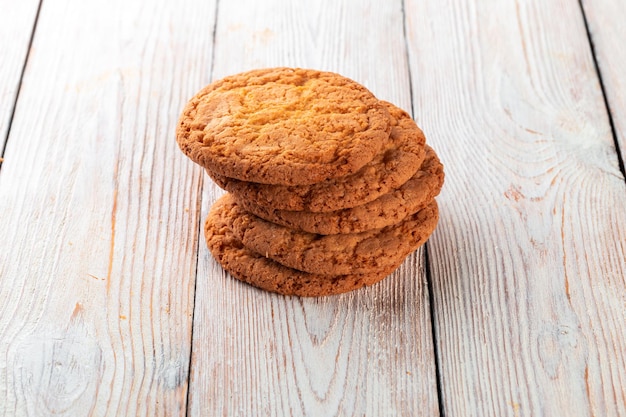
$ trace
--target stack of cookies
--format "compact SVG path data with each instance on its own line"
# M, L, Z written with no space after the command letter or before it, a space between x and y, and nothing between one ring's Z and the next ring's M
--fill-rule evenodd
M397 268L407 256L426 241L438 223L438 208L434 199L443 185L443 168L435 153L425 142L424 135L407 113L392 104L380 101L362 85L337 74L306 69L272 68L247 72L227 77L204 88L186 105L177 127L177 141L183 152L202 167L216 183L229 192L214 204L205 223L205 237L209 249L222 266L236 278L262 289L288 295L316 296L340 293L378 282Z

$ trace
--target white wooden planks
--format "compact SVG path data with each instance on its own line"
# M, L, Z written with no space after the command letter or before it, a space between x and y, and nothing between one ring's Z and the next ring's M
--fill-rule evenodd
M590 33L612 116L616 134L621 151L622 159L626 159L626 51L623 44L626 39L626 2L619 0L588 1L584 0L582 3L589 27Z
M339 296L311 299L278 296L260 291L239 282L224 273L201 242L195 305L189 411L192 415L283 416L438 415L434 360L428 299L421 252L414 255L392 276L374 287ZM336 71L362 82L381 98L391 101L406 109L410 108L410 92L404 40L401 2L341 1L302 2L273 0L264 2L248 1L220 2L217 21L214 69L214 79L251 68L283 65L307 67ZM203 219L221 191L206 178L203 196Z
M43 4L0 175L0 316L0 415L179 415L185 413L190 349L201 175L177 149L173 130L182 106L198 86L208 82L215 3L202 1L173 2L46 0Z
M0 108L0 153L4 146L8 131L9 123L18 91L20 79L27 55L30 41L39 4L39 0L26 0L17 2L10 0L0 0Z
M446 166L446 184L440 198L441 220L430 246L436 333L443 397L443 409L446 416L626 416L626 188L617 164L617 157L578 2L574 1L405 1L416 116Z

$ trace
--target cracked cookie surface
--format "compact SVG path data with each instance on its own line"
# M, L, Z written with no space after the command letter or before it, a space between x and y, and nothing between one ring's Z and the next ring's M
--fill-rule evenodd
M182 151L194 161L218 175L256 183L296 185L311 184L356 172L382 151L389 141L390 129L390 118L387 108L377 100L371 92L359 84L338 74L314 70L287 68L269 68L236 74L217 81L205 87L188 102L179 120L176 133L178 143Z

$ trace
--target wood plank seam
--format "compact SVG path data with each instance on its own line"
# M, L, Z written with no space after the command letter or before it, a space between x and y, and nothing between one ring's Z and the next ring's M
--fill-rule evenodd
M407 24L406 13L405 0L401 0L401 9L403 29L403 36L405 51L405 58L407 63L408 81L409 92L410 100L410 113L412 118L415 118L414 111L414 99L413 86L411 66L409 54L409 49L407 31ZM426 269L428 269L428 265L426 265Z
M217 26L219 7L220 0L216 0L215 5L214 14L215 18L212 33L212 45L211 58L210 67L209 78L212 83L213 80L214 71L215 55L215 42L217 30ZM199 198L202 199L202 197Z
M43 0L40 0L38 4L28 45L23 64L18 81L18 85L16 91L7 126L7 130L0 153L0 169L2 168L3 158L11 131L11 128L15 113L25 71L30 54L36 29Z
M191 313L192 315L191 320L190 340L191 342L189 352L187 379L187 389L185 403L185 416L189 415L189 411L190 391L189 387L191 383L191 377L192 373L191 371L192 363L194 330L195 310L193 307L196 301L196 294L198 275L198 262L200 251L198 250L196 254L195 270L194 279L192 304ZM198 217L198 228L202 227L203 222L201 216ZM203 176L200 180L200 187L204 187L204 179ZM203 243L201 238L202 234L200 232L198 245Z
M626 170L621 150L620 148L612 111L607 96L605 84L598 63L597 54L592 35L590 29L586 13L583 5L582 0L578 0L578 2L583 20L595 69L598 79L611 131L617 156L619 169L626 183Z
M427 242L423 247L424 257L424 275L425 273L427 295L429 302L430 319L434 361L437 404L440 416L445 417L444 407L442 393L442 383L438 353L436 325L434 319L434 305L433 288L431 276L431 269L429 257L429 246ZM402 21L403 27L402 29L407 67L410 99L410 113L412 118L415 119L414 110L414 97L412 73L407 32L406 4L405 0L401 0L401 5Z
M198 216L198 222L197 226L198 234L198 242L196 256L194 279L194 289L191 310L192 315L191 320L190 343L187 379L187 388L185 404L185 416L189 416L190 404L190 391L192 372L192 368L194 337L194 322L196 318L195 312L195 308L197 293L198 273L200 253L200 245L204 245L203 216ZM219 0L216 0L214 11L214 23L212 32L211 47L211 61L209 65L209 81L213 82L213 74L215 58L215 44L219 5ZM196 202L196 212L200 213L202 205L202 192ZM204 174L200 179L200 189L204 189Z
M443 398L443 389L442 387L443 383L441 374L439 352L437 343L438 337L437 327L435 323L435 314L433 289L432 274L429 253L429 246L427 243L424 247L425 276L426 280L429 303L430 314L431 332L434 350L435 372L435 377L437 393L437 399L440 417L445 417L445 414Z

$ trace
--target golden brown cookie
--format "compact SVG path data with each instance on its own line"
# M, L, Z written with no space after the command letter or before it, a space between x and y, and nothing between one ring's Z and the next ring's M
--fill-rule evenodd
M334 234L356 233L369 230L382 228L399 222L422 208L438 195L444 182L444 176L443 167L433 149L425 144L426 156L422 165L412 178L397 189L391 191L368 203L351 208L330 212L319 213L304 211L288 211L269 208L256 204L253 200L237 199L237 203L245 210L265 220L298 230L325 235Z
M323 275L358 274L370 274L374 272L386 270L394 265L398 265L408 255L427 240L437 224L438 218L437 203L433 199L426 207L397 224L380 229L351 234L329 235L320 235L298 231L266 221L252 214L246 212L237 205L236 200L227 194L222 203L228 207L233 219L231 229L236 239L242 242L245 247L288 267L307 272Z
M221 187L232 193L240 200L254 201L257 205L273 209L296 211L327 212L353 207L371 201L406 182L418 169L424 158L424 149L425 137L420 129L406 112L390 103L382 102L390 112L392 126L391 140L384 150L356 173L342 177L330 179L313 185L301 186L272 185L241 181L223 176L207 170L208 175Z
M390 123L388 111L364 86L338 74L306 69L270 68L250 71L230 76L208 85L188 102L179 120L177 131L177 141L182 151L194 161L217 174L246 181L269 184L285 184L292 185L311 184L356 172L382 151L389 141Z
M206 220L204 230L208 248L224 269L232 274L235 278L261 289L286 295L311 296L321 296L342 293L376 283L392 273L399 264L392 266L387 269L376 273L332 276L325 276L303 272L281 265L244 247L242 243L235 238L230 228L234 216L223 198L216 202Z

